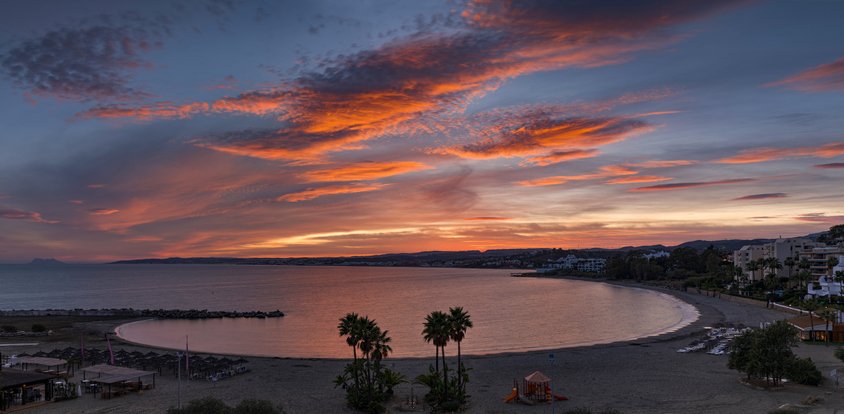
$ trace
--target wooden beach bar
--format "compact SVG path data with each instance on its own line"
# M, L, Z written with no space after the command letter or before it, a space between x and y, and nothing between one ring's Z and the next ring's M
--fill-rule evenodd
M82 369L83 375L84 392L99 394L102 399L109 399L113 397L125 395L131 392L138 392L142 390L147 390L155 388L155 377L158 372L152 371L145 371L112 365L100 364Z

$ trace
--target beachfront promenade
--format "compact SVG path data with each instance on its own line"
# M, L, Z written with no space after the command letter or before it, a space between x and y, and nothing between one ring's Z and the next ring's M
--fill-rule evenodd
M727 357L696 353L682 354L675 351L686 345L706 327L721 323L742 324L752 326L791 316L759 305L724 300L692 293L666 291L696 306L700 312L700 320L674 333L621 343L507 355L464 357L466 365L473 370L468 388L472 398L471 413L538 413L547 411L547 407L534 407L502 403L502 398L509 393L514 380L538 369L552 378L554 391L569 397L569 401L556 403L557 412L577 407L614 408L626 413L765 413L784 404L798 404L810 395L821 396L825 401L806 412L819 413L834 413L833 407L844 407L843 390L833 390L832 380L819 388L789 384L783 390L769 391L759 390L740 384L741 374L726 367ZM182 401L213 395L231 403L246 398L267 399L281 404L287 413L350 412L345 406L343 389L334 389L332 380L347 361L267 358L250 358L251 373L215 383L204 381L191 381L182 384ZM176 403L177 381L171 377L162 377L154 391L105 401L88 397L27 411L33 413L160 412ZM832 369L842 366L832 355L833 348L820 345L802 345L795 351L799 356L811 356L826 377ZM425 372L432 358L389 360L389 365L411 377ZM403 384L396 389L396 405L411 394L411 384ZM417 385L412 390L419 397L424 394L424 387ZM549 364L548 353L555 353L555 364Z

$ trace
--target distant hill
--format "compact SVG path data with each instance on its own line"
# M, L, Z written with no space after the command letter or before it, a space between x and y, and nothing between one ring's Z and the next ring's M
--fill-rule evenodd
M35 258L29 263L32 265L61 265L65 264L65 263L53 258Z
M241 265L318 265L341 266L392 266L425 267L518 268L530 263L538 263L549 258L559 257L560 254L573 254L580 257L591 257L608 258L618 254L637 250L644 251L669 251L679 248L691 248L702 251L710 246L727 251L737 250L746 245L758 245L772 242L776 239L728 239L724 240L697 240L685 242L675 246L654 245L628 246L614 249L598 248L556 250L549 248L477 250L455 251L427 251L411 253L395 253L367 256L305 258L253 258L205 257L122 260L112 264L218 264ZM821 233L815 233L803 237L815 240ZM54 260L52 259L35 259L39 260Z
M732 251L737 250L746 245L759 245L773 242L775 239L753 239L749 240L733 239L726 240L719 240L713 241L701 240L689 241L673 247L674 248L689 247L700 251L704 250L710 246L713 246L717 249Z

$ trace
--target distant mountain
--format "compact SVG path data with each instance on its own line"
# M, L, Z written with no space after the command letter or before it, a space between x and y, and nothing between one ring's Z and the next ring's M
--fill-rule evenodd
M701 251L711 246L726 251L735 251L746 245L758 245L772 242L776 239L728 239L724 240L697 240L685 242L675 246L654 245L628 246L614 249L600 248L574 249L553 249L549 248L477 250L455 251L427 251L412 253L395 253L367 256L304 258L251 258L207 257L123 260L112 263L117 264L218 264L241 265L318 265L341 266L395 266L420 267L519 268L545 262L549 259L553 260L566 254L573 254L580 257L609 258L615 255L632 251L669 251L679 248L691 248ZM821 233L815 233L803 237L815 240ZM39 260L54 260L52 259L35 259Z
M53 258L35 258L29 263L32 265L62 265L66 263L60 261Z
M746 245L759 245L773 242L775 239L753 239L749 240L733 239L726 240L718 240L712 241L702 240L698 240L686 242L673 247L672 249L676 248L689 247L700 251L704 250L710 246L713 246L717 249L732 251L737 250Z

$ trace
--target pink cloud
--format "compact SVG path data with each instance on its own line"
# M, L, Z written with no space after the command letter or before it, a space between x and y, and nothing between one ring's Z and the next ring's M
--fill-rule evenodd
M823 145L812 147L780 148L773 148L767 147L747 149L734 156L716 160L717 163L732 164L738 164L757 163L787 158L800 157L814 157L827 158L844 155L844 142L834 142Z
M44 219L40 213L36 212L27 211L12 209L4 209L0 208L0 218L8 219L13 220L22 220L35 222L39 223L54 224L59 223L59 221L51 220Z
M820 92L834 90L844 90L844 57L830 63L824 64L779 81L765 85L768 86L783 86L805 92Z
M681 190L683 189L703 187L722 185L726 185L743 183L755 181L754 179L746 178L739 179L731 179L703 182L693 182L673 183L642 187L634 188L627 191L634 192L642 192L665 191Z
M778 198L782 198L789 197L784 193L765 193L763 194L756 194L739 197L733 199L733 201L756 200L769 199Z

